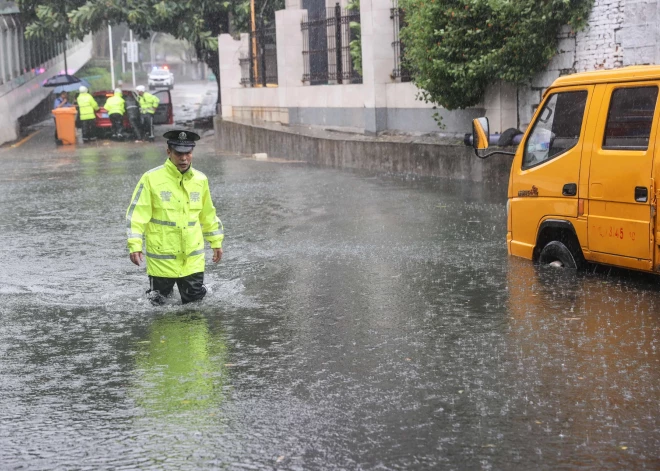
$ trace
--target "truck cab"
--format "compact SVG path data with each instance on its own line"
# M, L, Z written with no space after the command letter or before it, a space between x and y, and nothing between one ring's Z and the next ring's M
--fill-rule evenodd
M588 261L650 272L660 272L660 252L657 241L657 183L660 164L658 140L660 66L633 66L613 70L586 72L558 78L546 91L514 155L509 179L507 211L507 245L509 254L541 262L576 268ZM472 144L478 156L484 158L500 152L488 152L489 131L487 118L479 118L473 122Z

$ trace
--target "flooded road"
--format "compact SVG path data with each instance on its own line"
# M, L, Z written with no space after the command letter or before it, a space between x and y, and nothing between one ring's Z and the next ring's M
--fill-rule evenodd
M656 469L660 468L659 398L660 284L656 278L599 270L578 275L506 256L505 190L471 183L406 179L215 155L210 137L196 149L193 165L209 177L213 199L225 229L225 254L219 266L207 262L206 283L212 291L200 305L182 307L176 295L165 307L154 308L146 301L147 273L131 264L125 247L125 210L141 173L165 162L164 144L104 144L55 149L48 130L15 150L0 149L0 254L0 464L1 469L324 469L400 470L421 469Z

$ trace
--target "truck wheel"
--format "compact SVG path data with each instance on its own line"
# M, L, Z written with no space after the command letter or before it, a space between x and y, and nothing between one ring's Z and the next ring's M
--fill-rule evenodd
M576 258L566 245L559 241L551 241L543 248L539 257L539 262L542 264L557 266L565 268L577 269L578 265Z

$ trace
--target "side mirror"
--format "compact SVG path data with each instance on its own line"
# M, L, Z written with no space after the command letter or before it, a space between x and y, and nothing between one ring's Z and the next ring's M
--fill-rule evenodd
M466 134L464 142L468 146L470 140L476 156L481 159L484 159L496 154L509 155L514 156L516 152L511 152L496 150L489 153L480 152L488 149L490 136L489 131L489 123L487 117L483 117L472 120L472 135Z
M473 119L472 145L475 151L482 150L486 150L489 145L489 125L488 118L484 117Z

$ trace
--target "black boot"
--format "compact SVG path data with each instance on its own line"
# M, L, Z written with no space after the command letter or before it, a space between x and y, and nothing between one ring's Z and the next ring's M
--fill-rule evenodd
M150 289L146 291L147 298L153 306L160 306L164 305L166 301L166 297L162 295L161 294L158 290L152 290Z

